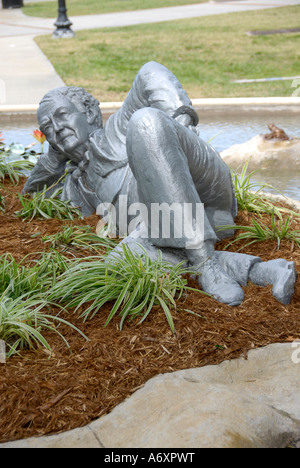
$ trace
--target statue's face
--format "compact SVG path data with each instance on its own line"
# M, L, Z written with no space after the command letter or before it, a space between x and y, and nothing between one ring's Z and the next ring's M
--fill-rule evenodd
M70 159L75 162L79 162L84 153L89 136L93 130L93 126L88 123L86 115L78 110L75 105L66 98L60 97L57 101L45 102L41 104L38 110L38 118L40 129L45 135L49 144L60 152L68 155Z

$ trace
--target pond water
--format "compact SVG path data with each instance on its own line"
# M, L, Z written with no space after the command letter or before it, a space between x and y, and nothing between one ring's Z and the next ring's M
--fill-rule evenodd
M213 119L211 114L200 116L200 127L201 131L200 135L206 142L211 139L211 144L216 150L220 152L235 144L240 144L245 142L259 134L269 133L268 124L273 123L280 128L284 129L286 133L290 136L300 137L299 113L289 115L276 112L274 114L270 113L263 115L259 113L252 115L248 114L224 116L217 116ZM300 201L300 172L290 171L287 168L279 171L262 170L255 174L253 180L260 184L268 183L287 196Z
M199 123L200 127L200 135L206 141L211 141L211 145L218 151L222 151L228 148L234 144L240 144L261 133L268 133L268 123L272 123L285 130L288 135L300 137L299 114L268 113L264 115L260 113L253 114L245 113L241 115L234 114L230 115L206 113L199 112L200 119ZM299 201L300 199L300 173L286 169L279 171L260 171L256 173L253 179L258 184L268 183L284 194ZM32 135L34 129L38 128L38 124L34 121L23 123L2 122L0 117L0 129L7 144L14 142L21 143L25 146L36 141ZM47 150L47 144L46 142L43 149ZM35 147L39 150L39 144Z

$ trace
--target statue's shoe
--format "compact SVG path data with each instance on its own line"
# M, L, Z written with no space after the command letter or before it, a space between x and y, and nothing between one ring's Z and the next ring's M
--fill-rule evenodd
M295 263L291 261L287 261L283 259L277 259L255 264L251 270L249 276L250 281L261 286L272 285L272 292L274 297L280 302L285 305L290 304L294 292L297 275Z
M231 306L238 306L244 299L244 292L238 283L227 275L220 266L216 258L214 257L208 259L197 267L198 278L198 282L204 292L210 295L218 301Z
M290 269L283 269L278 275L277 279L273 287L272 292L274 297L280 302L285 305L290 304L293 294L294 294L295 278L293 271Z

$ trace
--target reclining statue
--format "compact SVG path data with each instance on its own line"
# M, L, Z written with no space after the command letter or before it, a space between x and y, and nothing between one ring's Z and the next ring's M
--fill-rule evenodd
M74 206L80 207L83 216L89 216L104 204L110 204L115 208L117 228L121 228L119 220L128 208L128 215L125 231L118 234L126 236L122 243L126 243L139 255L143 246L153 257L161 251L164 259L175 263L184 260L197 276L202 289L219 301L231 305L239 305L245 297L242 287L247 285L248 280L260 285L273 285L273 295L284 304L288 304L292 298L296 276L295 264L282 259L263 262L257 257L236 253L215 251L215 243L220 239L232 237L235 231L229 229L218 230L218 226L233 225L237 212L237 205L230 171L217 152L199 137L198 117L187 94L173 74L163 66L155 62L149 62L141 68L123 105L116 113L110 116L104 126L98 102L82 88L68 87L57 88L47 93L41 102L38 111L38 122L49 143L49 152L40 158L27 181L23 191L29 194L57 184L62 187L62 200L70 200ZM148 216L152 208L163 205L180 208L191 207L184 219L184 232L178 235L175 222L171 220L171 229L169 235L163 235L160 229L161 220L154 220ZM141 222L133 224L130 209L138 204L144 207ZM198 218L197 206L205 206ZM118 246L115 252L121 255L121 250Z

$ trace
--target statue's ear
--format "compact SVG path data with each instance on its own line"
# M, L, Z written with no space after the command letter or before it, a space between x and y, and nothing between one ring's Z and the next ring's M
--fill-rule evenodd
M96 109L92 108L88 108L90 109L87 109L86 114L87 118L87 122L91 125L95 124L97 117L98 114L97 113Z

